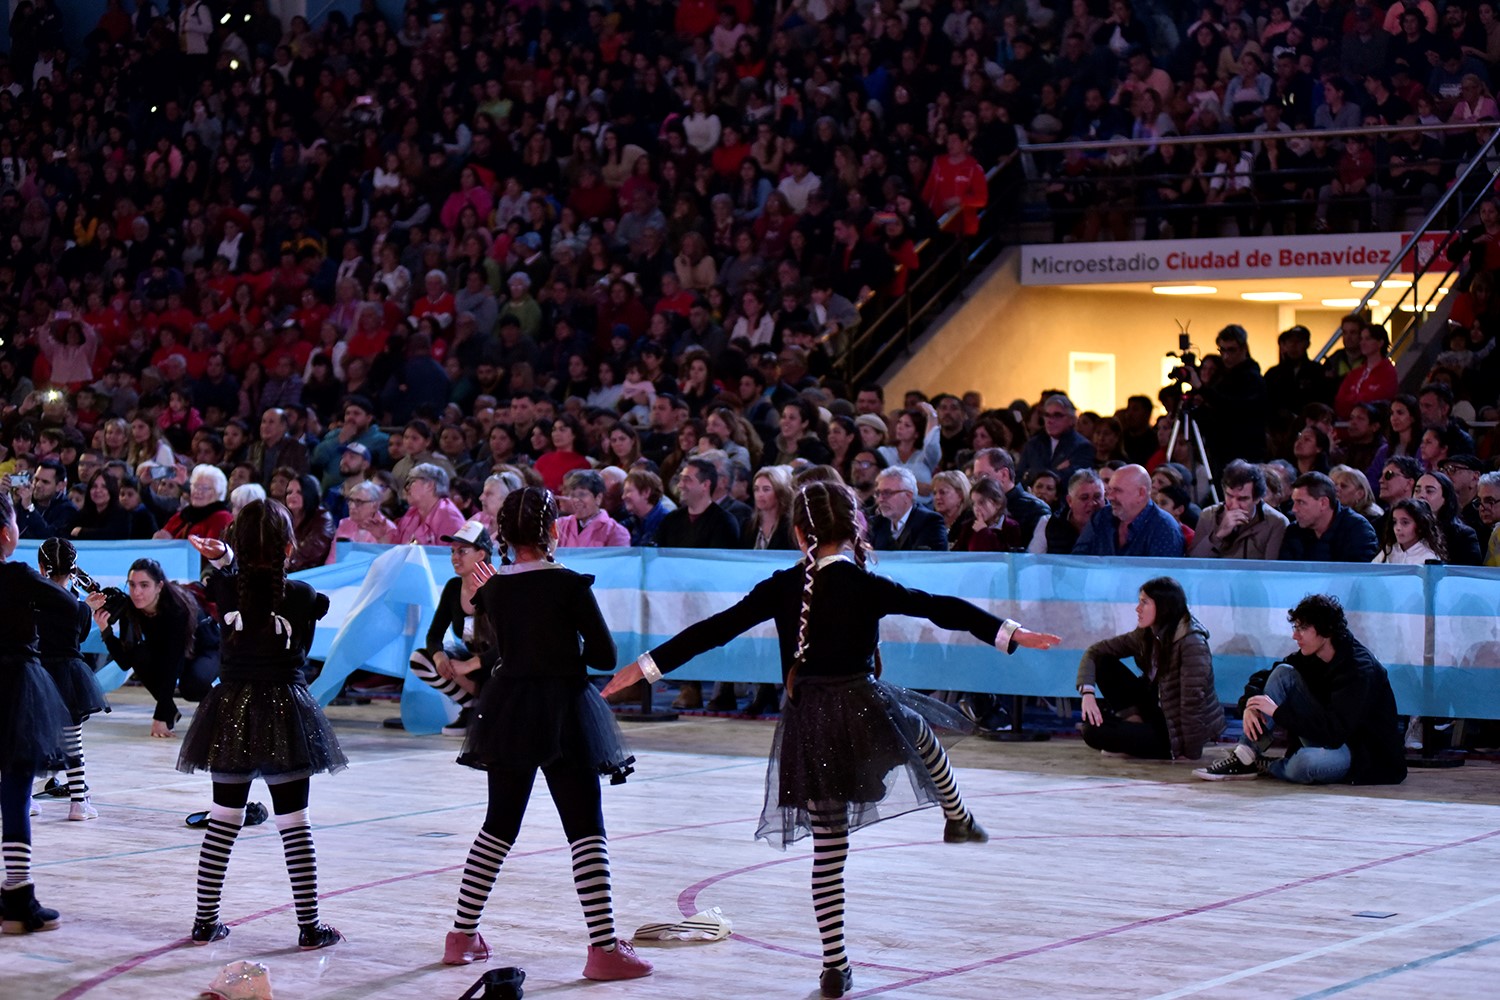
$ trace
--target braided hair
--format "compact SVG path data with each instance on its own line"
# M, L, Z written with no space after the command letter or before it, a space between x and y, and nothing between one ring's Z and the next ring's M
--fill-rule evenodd
M38 548L38 557L39 567L46 576L53 579L70 577L77 568L77 551L70 540L60 537L51 537L44 540Z
M552 528L559 514L555 495L545 487L528 487L511 492L506 498L495 521L496 539L502 550L502 565L511 565L510 549L524 547L536 548L544 552L547 562L554 561L552 550Z
M247 627L268 628L285 596L287 547L295 545L295 534L289 512L278 500L251 500L234 519L234 544L238 566L237 589L240 613Z
M814 480L804 485L793 499L791 514L794 527L801 531L807 543L808 551L804 561L804 588L799 616L798 637L793 665L788 673L786 685L790 697L793 693L796 673L805 660L808 644L808 627L817 560L816 553L819 546L834 543L848 543L853 546L855 565L865 569L865 546L855 514L858 506L853 490L841 483ZM881 664L877 647L875 672L877 677L881 672Z

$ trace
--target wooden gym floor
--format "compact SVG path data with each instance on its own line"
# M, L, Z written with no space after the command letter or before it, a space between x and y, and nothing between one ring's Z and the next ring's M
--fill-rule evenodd
M1450 771L1417 771L1398 789L1297 789L1267 781L1210 784L1191 779L1188 766L1102 759L1074 739L1022 745L967 740L952 755L966 798L993 837L988 845L943 845L941 814L932 809L857 833L849 865L848 932L859 998L1135 998L1494 998L1500 954L1500 767L1481 763ZM277 1000L456 999L487 966L448 968L439 963L463 860L484 812L484 776L453 764L458 741L382 730L389 704L331 710L353 764L346 773L314 781L312 808L325 917L350 939L326 952L297 952L289 889L273 824L245 830L230 864L223 914L234 934L209 948L188 948L199 833L182 826L184 814L208 806L209 780L175 772L176 743L148 739L149 704L138 688L117 692L115 712L86 724L85 744L98 821L68 823L66 801L45 799L34 825L37 895L65 920L56 932L0 939L0 996L8 1000L187 1000L207 986L221 966L243 957L267 963ZM753 840L771 723L702 718L628 729L641 763L628 785L604 789L620 931L718 905L737 933L723 943L640 946L658 970L649 980L600 985L581 980L585 938L563 838L542 781L482 924L496 956L487 967L523 966L527 998L806 998L818 995L819 948L808 895L808 848L781 853ZM270 802L259 784L251 799Z

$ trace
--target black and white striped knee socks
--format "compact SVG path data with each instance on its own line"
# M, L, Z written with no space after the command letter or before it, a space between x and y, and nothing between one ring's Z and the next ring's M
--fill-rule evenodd
M843 807L836 811L821 812L814 808L810 812L813 846L811 889L815 916L823 948L823 964L825 968L842 969L849 967L844 942L844 922L845 900L844 872L849 846L847 813Z
M454 923L454 930L469 935L476 933L481 915L494 885L500 869L511 848L511 843L503 841L481 828L476 837L466 861L457 903L457 913Z
M64 752L66 760L66 774L71 802L82 802L86 798L85 765L82 738L82 723L65 727L62 731Z
M945 751L925 722L918 738L917 749L938 793L940 806L947 820L961 821L967 819L970 815L963 803Z
M0 855L3 855L4 871L3 889L10 890L20 888L32 883L31 864L32 848L30 842L16 841L5 841L0 846Z
M468 706L474 696L465 690L455 681L441 676L432 662L422 655L414 655L409 662L414 675L422 681L453 700L462 708Z
M316 853L306 808L292 812L277 814L274 818L282 842L286 866L292 890L297 921L300 926L314 925L318 922L317 877Z
M570 843L574 881L588 930L590 946L612 950L615 942L611 881L606 837L601 835L581 838Z
M219 917L222 891L233 846L244 823L245 811L243 807L236 809L215 804L209 809L209 820L200 852L197 880L197 906L196 919L201 922L216 921Z

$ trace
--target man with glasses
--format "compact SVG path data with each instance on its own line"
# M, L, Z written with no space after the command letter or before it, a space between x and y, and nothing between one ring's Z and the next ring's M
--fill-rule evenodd
M1440 464L1439 471L1447 475L1453 484L1458 497L1461 519L1475 530L1479 540L1480 552L1484 552L1488 544L1492 529L1491 525L1484 520L1480 510L1478 486L1481 475L1486 472L1485 464L1472 454L1456 454L1448 457Z
M1288 655L1270 671L1261 692L1246 698L1243 713L1244 735L1228 756L1192 774L1200 779L1214 781L1254 779L1262 775L1299 784L1400 784L1407 772L1395 701L1385 667L1352 635L1340 603L1329 595L1308 595L1287 613L1298 652ZM1283 758L1266 758L1273 730L1279 728L1287 735L1289 750Z
M1389 510L1396 501L1412 497L1416 482L1421 474L1421 468L1416 459L1410 456L1395 456L1388 459L1382 469L1377 487L1378 500L1382 508Z
M415 465L408 475L404 487L405 497L410 507L397 523L395 544L439 545L442 536L455 534L465 524L465 518L449 498L449 476L442 467L429 463Z
M1485 566L1500 567L1500 531L1495 530L1496 525L1500 520L1500 472L1488 472L1479 477L1477 485L1477 496L1476 501L1480 516L1490 533L1483 562Z
M877 473L875 496L879 513L870 524L871 545L878 551L948 551L947 527L942 516L933 511L914 506L917 486L914 474L906 466L892 466Z
M1267 489L1264 471L1258 466L1236 459L1226 466L1221 480L1224 498L1223 502L1205 509L1201 514L1189 556L1196 557L1277 560L1289 522L1279 511L1263 502Z
M862 449L855 454L851 464L851 486L855 492L867 521L871 521L879 513L875 495L877 484L878 473L890 465L878 450Z
M1076 430L1076 409L1067 396L1059 393L1048 396L1042 405L1042 430L1030 438L1022 449L1019 464L1021 478L1034 471L1053 471L1065 479L1079 469L1092 468L1095 458L1095 449L1092 443Z

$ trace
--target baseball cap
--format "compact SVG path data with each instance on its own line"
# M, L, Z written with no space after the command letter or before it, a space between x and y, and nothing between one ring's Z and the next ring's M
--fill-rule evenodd
M1459 454L1450 456L1439 462L1440 466L1458 468L1481 473L1488 471L1485 463L1475 456L1470 454Z
M364 445L358 442L354 442L341 446L340 453L354 453L358 455L366 461L371 461L371 454L368 448Z
M479 520L468 520L458 531L451 535L443 535L440 540L447 543L454 543L465 544L489 554L493 553L493 545L489 534L485 526Z

